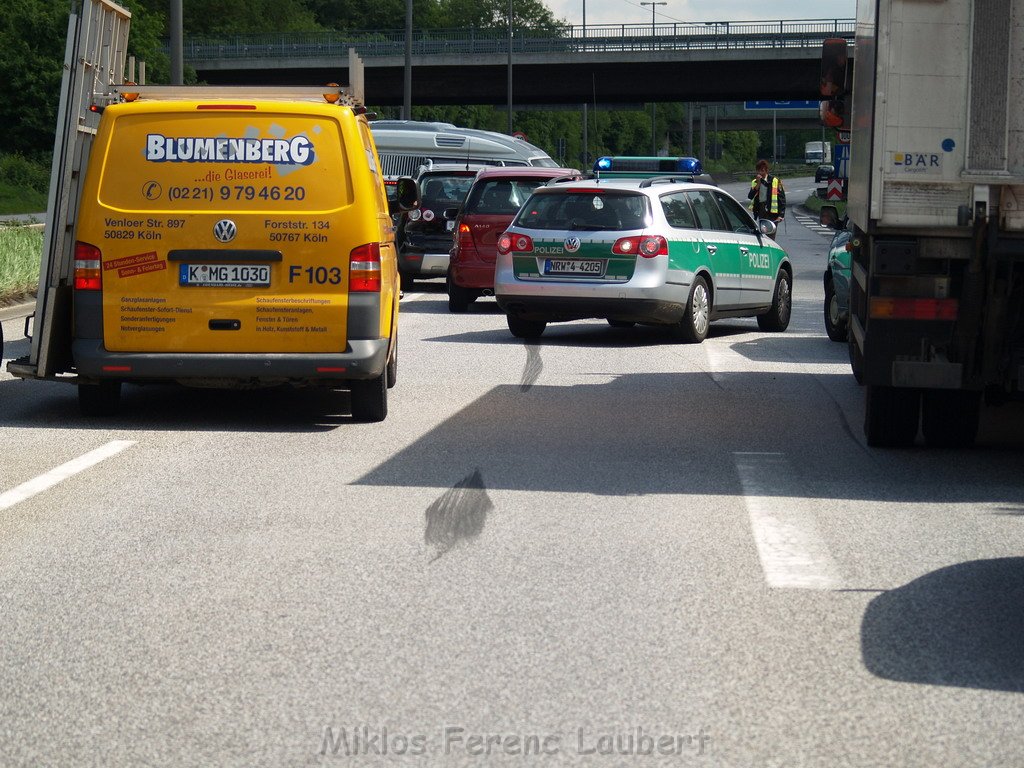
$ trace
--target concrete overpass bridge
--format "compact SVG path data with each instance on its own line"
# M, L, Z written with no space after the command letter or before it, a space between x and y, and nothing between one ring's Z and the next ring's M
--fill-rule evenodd
M818 19L813 20L565 26L555 31L515 27L510 42L507 30L453 29L415 30L412 39L412 103L416 106L466 104L507 105L510 47L512 64L513 108L523 105L573 105L595 103L607 106L665 102L740 102L750 100L817 100L821 41L831 37L853 38L853 19ZM215 39L185 39L185 63L196 70L200 79L214 84L299 84L348 82L348 50L353 47L363 60L367 104L378 106L402 105L405 61L405 30L369 32L254 35Z

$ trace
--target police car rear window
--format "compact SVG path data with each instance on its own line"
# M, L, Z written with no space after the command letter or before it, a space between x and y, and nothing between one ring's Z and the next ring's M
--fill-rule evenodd
M576 230L629 230L643 228L650 219L648 198L644 195L587 190L550 194L536 194L528 202L515 221L516 225L531 229Z

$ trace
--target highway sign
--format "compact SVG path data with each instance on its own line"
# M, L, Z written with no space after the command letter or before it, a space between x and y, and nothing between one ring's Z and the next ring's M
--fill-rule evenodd
M828 181L826 196L826 200L842 200L843 198L842 190L843 184L842 179L834 178Z
M834 149L834 166L836 170L835 178L843 179L848 178L848 165L850 154L850 145L846 144L838 144Z
M818 110L819 106L819 101L744 101L744 110L790 110L794 109L811 110Z

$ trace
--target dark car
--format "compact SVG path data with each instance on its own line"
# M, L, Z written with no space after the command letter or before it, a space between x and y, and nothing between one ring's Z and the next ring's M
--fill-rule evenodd
M824 181L828 181L834 174L834 167L830 164L822 164L817 166L815 173L815 182L820 183Z
M503 168L485 169L479 172L462 207L458 211L455 221L455 239L452 251L447 283L450 312L464 312L477 297L493 293L495 263L498 239L512 221L522 205L535 189L557 178L576 179L582 177L578 170L562 168Z
M838 342L848 342L848 328L850 309L851 255L849 249L852 237L852 228L848 220L839 216L834 206L824 206L820 215L820 223L836 230L829 245L826 268L823 276L824 286L824 325L829 339ZM862 374L853 357L853 351L851 348L851 365L856 379L860 383Z
M447 275L451 250L454 243L454 221L445 218L444 211L462 204L477 174L484 166L476 164L447 164L424 167L416 178L420 190L421 200L419 208L401 213L397 223L396 241L398 250L398 265L403 290L410 290L414 278L443 277Z

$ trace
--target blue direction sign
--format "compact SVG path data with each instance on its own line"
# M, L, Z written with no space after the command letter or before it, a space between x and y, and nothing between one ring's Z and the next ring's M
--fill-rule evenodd
M834 167L836 170L835 177L842 179L848 178L848 165L850 154L850 145L839 144L834 147Z
M819 101L744 101L744 110L788 110L792 109L811 110L818 110L819 106Z

